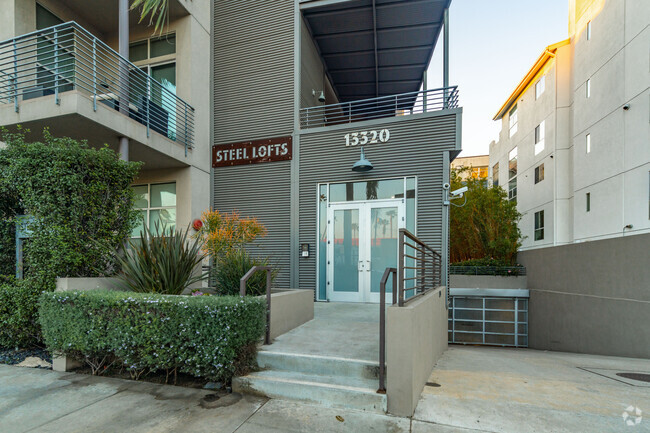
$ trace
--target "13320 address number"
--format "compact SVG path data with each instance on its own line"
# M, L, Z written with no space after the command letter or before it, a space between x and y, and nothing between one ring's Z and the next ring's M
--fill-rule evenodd
M383 129L381 130L374 130L364 131L349 133L344 136L346 144L346 147L362 145L369 144L381 143L385 143L389 141L390 137L390 131L387 129Z

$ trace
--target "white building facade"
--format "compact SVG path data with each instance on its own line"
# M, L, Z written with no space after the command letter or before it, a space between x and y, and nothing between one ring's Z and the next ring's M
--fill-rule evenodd
M524 237L522 250L650 232L650 69L648 53L650 49L650 3L621 0L570 0L569 39L547 47L494 117L503 123L498 142L490 143L490 183L503 186L522 214L520 228Z

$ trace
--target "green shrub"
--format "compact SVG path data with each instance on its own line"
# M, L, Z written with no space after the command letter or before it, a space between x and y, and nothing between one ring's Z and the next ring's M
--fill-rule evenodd
M67 138L54 138L46 129L43 133L44 142L25 142L25 135L22 130L12 134L0 130L0 140L6 143L6 148L0 150L0 192L14 198L19 202L7 204L22 209L33 218L28 226L31 235L24 251L25 264L28 270L26 277L36 278L45 284L55 281L55 277L87 277L110 276L117 270L113 251L123 245L137 222L138 211L133 209L135 194L131 186L139 170L141 163L120 161L116 152L107 147L98 149L90 148L85 142Z
M179 295L192 284L204 280L208 276L196 272L205 256L202 252L203 240L198 237L188 241L189 228L183 231L179 230L168 231L157 222L153 231L146 227L137 241L129 241L130 249L124 256L118 258L123 271L118 275L125 289L141 293L157 293L173 295Z
M101 371L102 363L116 362L132 372L136 378L141 374L161 370L180 372L216 380L229 381L233 375L243 373L253 360L256 343L260 341L265 329L265 305L263 300L256 298L201 296L176 296L122 292L88 291L44 293L40 299L40 319L46 344L49 350L86 361L97 371Z
M519 264L511 264L510 260L502 258L497 259L488 257L480 259L473 259L452 263L450 265L450 274L465 275L485 275L508 276L514 276L525 275L525 268Z
M216 270L217 293L221 295L238 295L240 290L240 279L254 266L270 266L269 258L260 259L252 257L244 248L240 249L234 249L224 254L219 258ZM247 282L246 291L246 295L256 296L261 295L266 293L266 272L259 271L252 275ZM274 268L271 274L272 281L276 278L278 271Z
M0 347L29 347L41 344L42 340L40 326L38 322L38 298L44 290L53 290L53 287L44 287L32 280L17 280L12 283L0 284Z

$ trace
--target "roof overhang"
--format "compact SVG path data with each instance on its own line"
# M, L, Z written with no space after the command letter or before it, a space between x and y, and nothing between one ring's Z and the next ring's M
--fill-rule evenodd
M451 0L301 0L300 7L306 23L317 45L333 86L341 102L345 102L418 91L422 85L423 75L427 68L443 25L444 10L449 7Z
M535 63L502 106L492 120L499 120L507 113L517 100L533 83L548 62L555 57L557 49L570 43L570 38L547 47L546 47Z

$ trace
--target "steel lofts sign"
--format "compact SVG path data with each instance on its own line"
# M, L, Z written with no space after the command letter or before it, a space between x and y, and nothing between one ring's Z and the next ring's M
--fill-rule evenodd
M213 145L212 150L212 167L218 167L242 165L254 164L287 160L292 160L292 136L253 141L249 141L222 145Z

